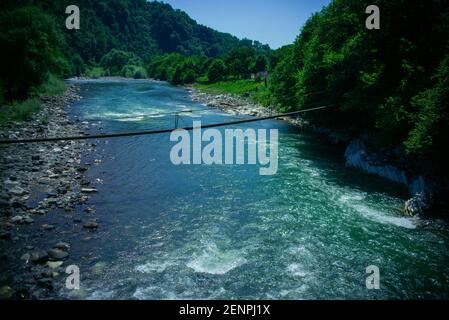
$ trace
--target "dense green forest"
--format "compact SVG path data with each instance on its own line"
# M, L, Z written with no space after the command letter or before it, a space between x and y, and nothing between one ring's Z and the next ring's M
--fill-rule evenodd
M310 114L308 118L318 125L355 136L365 133L370 133L379 147L402 145L409 157L422 168L439 173L443 170L447 176L449 133L449 6L447 1L437 0L428 1L384 0L374 1L381 9L381 30L367 30L364 26L366 17L365 9L371 2L356 0L334 0L329 6L309 19L294 44L284 48L277 53L280 57L272 68L270 82L271 97L280 109L286 111L325 105L335 105L335 109L324 114Z
M202 59L221 56L238 47L248 47L265 54L270 51L269 47L258 42L245 39L241 40L229 34L219 32L198 24L185 13L161 2L148 2L144 0L81 0L76 3L81 12L81 30L66 30L65 25L66 14L64 9L73 2L65 0L4 0L1 5L0 22L1 31L0 42L2 49L0 59L1 68L0 81L2 97L7 100L26 98L30 94L30 90L44 82L52 74L62 77L76 75L99 76L130 76L138 78L146 77L146 67L151 60L163 54L177 53L187 56L196 55Z
M80 0L77 4L82 10L81 30L65 30L65 8L70 2L53 0L39 1L28 0L16 1L2 1L0 19L1 35L0 78L1 100L23 99L36 92L46 92L40 88L50 80L56 83L54 75L61 77L80 75L95 77L114 75L138 78L152 77L176 84L199 83L203 85L217 83L216 87L235 91L237 87L257 90L257 101L275 107L281 112L326 105L336 106L331 111L307 115L309 122L352 136L369 135L377 148L400 146L420 169L449 176L445 165L449 162L447 147L449 140L449 29L449 6L447 0L377 0L373 3L363 0L336 0L308 20L294 43L274 51L258 42L242 40L197 24L186 14L163 3L140 0ZM381 30L369 30L365 27L366 7L374 3L381 8ZM252 75L265 70L269 72L268 83L261 85L256 76L255 85L247 84Z

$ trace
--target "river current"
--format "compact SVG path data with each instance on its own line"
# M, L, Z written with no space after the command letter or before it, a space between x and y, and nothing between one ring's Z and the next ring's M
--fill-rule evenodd
M89 206L95 209L100 225L98 232L78 236L79 245L73 247L70 260L79 261L84 299L370 299L449 298L449 234L443 222L414 219L401 216L401 208L407 196L406 190L401 186L345 166L342 150L281 121L274 120L244 124L234 128L279 129L279 168L276 175L260 176L258 165L173 165L170 160L170 151L174 144L167 134L112 139L98 143L97 152L86 161L101 160L87 172L98 191L89 201ZM203 111L190 114L182 113L178 126L191 126L193 120L201 120L203 124L236 120L242 116L231 116L192 101L184 89L149 81L75 81L81 88L82 99L70 108L71 115L92 123L94 132L113 132L173 128L174 115L164 113L189 109ZM380 290L367 290L365 282L367 277L366 268L373 265L380 269ZM70 297L70 292L63 291L59 295Z

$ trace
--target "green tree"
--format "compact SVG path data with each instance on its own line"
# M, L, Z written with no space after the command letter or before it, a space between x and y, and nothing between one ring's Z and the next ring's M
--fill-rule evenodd
M448 170L446 168L449 161L449 153L448 149L449 143L449 55L447 55L438 68L435 75L432 78L435 84L429 89L425 90L417 95L412 100L412 105L417 111L411 118L413 124L413 128L410 132L409 136L405 143L406 149L409 154L415 155L433 164L429 167L435 167L435 163L439 164L437 168L443 168L447 175Z
M104 68L109 71L110 75L116 76L120 75L123 68L127 65L141 66L143 64L141 59L133 53L121 50L113 49L103 57L100 62L100 65Z
M219 59L215 59L211 64L207 72L207 76L209 81L215 83L213 82L218 82L223 80L226 74L226 66L223 60Z
M9 100L17 98L22 99L26 98L33 86L37 86L44 82L48 77L50 72L61 75L67 72L68 66L67 62L59 49L59 47L64 41L52 17L36 7L28 6L0 13L0 27L2 31L0 34L0 77L5 91L5 97Z
M240 78L249 78L251 73L250 68L251 61L254 59L255 53L254 49L247 47L240 47L234 49L225 56L224 60L227 67L230 75Z
M266 57L264 56L258 55L250 64L250 72L253 73L257 73L262 72L267 70L267 68L268 62Z
M293 52L293 47L289 47L288 50L284 50L281 58L280 56L275 68L274 68L270 74L269 83L269 90L274 102L281 111L293 111L298 105L295 93L296 87L296 77L294 72L295 68Z

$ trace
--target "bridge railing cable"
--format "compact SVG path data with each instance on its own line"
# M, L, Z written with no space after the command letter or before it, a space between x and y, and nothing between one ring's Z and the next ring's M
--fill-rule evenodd
M101 134L77 136L55 137L29 138L0 140L0 144L4 145L9 144L32 143L55 142L100 139L117 138L121 137L140 136L170 133L175 130L173 127L169 129L165 129L141 131L136 131L124 132ZM307 109L285 113L261 117L245 119L212 124L205 124L201 126L202 129L236 125L261 121L289 117L304 113L322 110L334 107L336 105L328 105ZM184 130L191 131L198 128L197 127L189 126L190 127L178 128Z

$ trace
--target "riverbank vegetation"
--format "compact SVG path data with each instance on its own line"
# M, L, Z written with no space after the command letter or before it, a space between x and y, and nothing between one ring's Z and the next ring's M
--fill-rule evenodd
M185 57L194 56L201 60L222 56L237 47L250 47L262 52L270 52L269 47L258 42L245 39L241 40L227 33L222 33L198 24L185 13L161 2L148 2L144 0L121 0L107 1L85 0L78 4L82 9L82 21L80 30L69 30L65 29L65 8L73 3L67 0L6 0L1 2L0 23L1 31L0 38L0 104L12 105L15 101L22 102L37 95L52 94L55 89L55 77L60 79L75 76L85 76L95 78L106 76L119 76L133 78L147 78L149 61L156 61L160 56L176 53ZM185 72L178 68L170 73L170 80L178 84L192 82L202 70L196 69L196 63L185 62Z
M367 30L365 26L367 1L353 0L336 0L308 20L294 43L274 51L258 42L234 37L199 25L186 14L166 4L141 0L83 1L83 20L81 30L65 30L65 8L70 1L7 0L2 2L0 44L2 48L0 59L0 97L2 104L16 104L30 98L60 91L62 87L55 79L76 76L98 78L104 76L119 76L133 78L153 78L168 81L176 85L192 84L196 87L211 92L244 95L266 106L270 105L283 112L325 105L335 105L332 111L307 115L308 120L322 127L351 136L369 135L378 149L399 146L419 169L448 176L449 105L448 82L449 64L448 7L440 0L412 2L405 1L380 0L375 4L381 8L381 30Z
M216 94L231 94L245 97L255 102L263 105L269 107L269 92L267 86L263 80L250 79L242 80L231 80L212 83L197 83L193 84L193 87L207 93Z
M325 114L309 114L308 118L318 124L336 131L343 131L353 136L369 133L379 148L398 145L403 147L408 155L421 169L425 167L429 171L448 176L449 155L447 149L449 141L449 105L448 84L449 38L447 30L449 19L449 7L445 6L443 1L421 1L415 2L382 0L375 3L382 9L381 30L368 30L364 28L366 1L344 0L335 0L325 9L311 17L292 46L282 49L278 63L271 69L270 84L270 94L276 105L284 110L296 110L323 105L336 105L335 109Z

